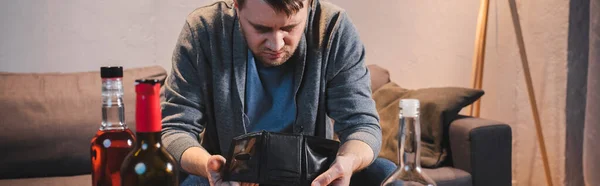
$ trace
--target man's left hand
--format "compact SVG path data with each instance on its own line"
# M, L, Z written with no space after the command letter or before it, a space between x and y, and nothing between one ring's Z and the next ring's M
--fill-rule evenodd
M315 178L311 185L312 186L325 186L329 185L338 186L348 186L350 183L350 179L353 173L354 168L357 161L356 156L348 156L340 155L342 156L337 156L334 162L329 169L322 174Z

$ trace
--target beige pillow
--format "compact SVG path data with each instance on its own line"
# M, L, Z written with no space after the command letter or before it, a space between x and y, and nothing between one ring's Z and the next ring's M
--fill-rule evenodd
M447 133L450 122L455 119L462 108L472 103L481 97L485 91L466 88L454 87L435 87L412 90L402 88L394 83L387 83L375 92L373 95L380 118L380 122L382 129L382 147L379 156L390 160L398 164L398 150L399 108L399 103L400 99L418 99L420 103L421 143L421 166L430 168L437 167L445 160L449 146Z

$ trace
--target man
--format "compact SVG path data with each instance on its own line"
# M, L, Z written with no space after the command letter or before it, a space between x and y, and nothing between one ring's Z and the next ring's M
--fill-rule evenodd
M353 184L369 179L377 178L374 182L379 182L396 167L390 162L381 163L377 158L381 143L381 131L374 102L371 97L369 74L364 62L365 52L356 30L345 13L339 8L331 4L317 0L237 0L233 1L222 1L197 9L188 16L175 49L173 59L173 69L165 83L163 107L163 141L167 149L179 162L183 170L192 175L183 181L183 185L227 185L240 183L224 182L219 173L226 161L222 155L227 154L233 137L249 132L262 130L320 136L331 139L334 132L338 135L342 144L334 162L328 170L314 180L313 185L349 185L352 176ZM353 176L364 172L376 173L368 177ZM336 122L333 126L329 118ZM364 171L370 164L369 171Z

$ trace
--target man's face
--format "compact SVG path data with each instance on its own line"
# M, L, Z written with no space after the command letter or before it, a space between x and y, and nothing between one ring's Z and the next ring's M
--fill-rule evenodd
M307 9L307 0L303 1L304 5L296 14L288 16L283 12L278 12L268 4L262 0L247 0L242 8L236 6L238 13L242 30L248 45L253 54L256 59L266 66L278 66L286 62L293 54L297 47L303 33L308 14Z

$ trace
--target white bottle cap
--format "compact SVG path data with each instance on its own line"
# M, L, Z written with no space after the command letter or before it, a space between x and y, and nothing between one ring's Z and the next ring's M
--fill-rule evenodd
M418 115L420 104L419 100L417 99L401 99L399 104L403 117L417 117Z

